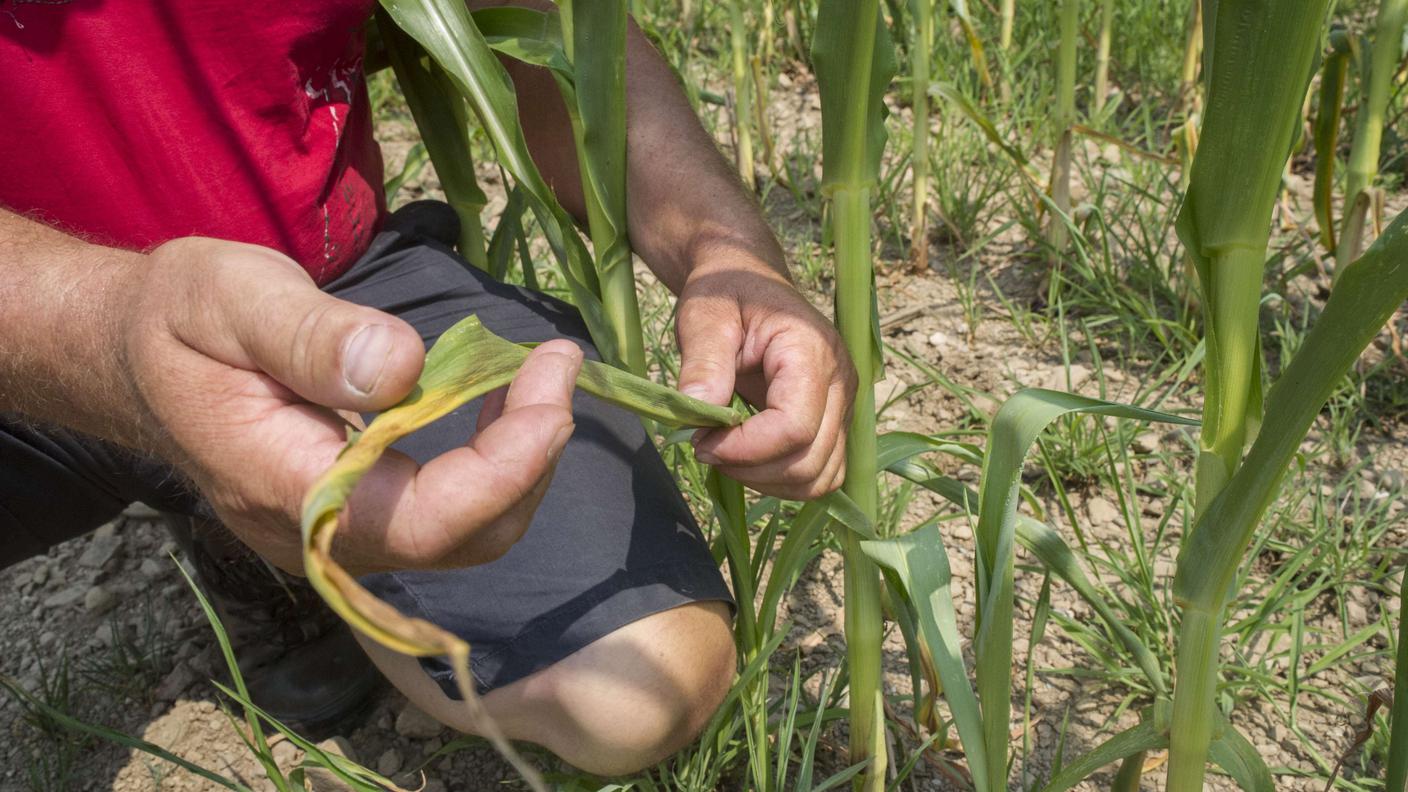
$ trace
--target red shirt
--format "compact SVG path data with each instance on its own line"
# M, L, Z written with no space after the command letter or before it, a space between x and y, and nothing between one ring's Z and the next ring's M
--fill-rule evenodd
M105 244L141 250L180 236L200 235L260 244L280 250L301 263L321 284L342 272L367 248L384 207L382 162L372 132L362 69L362 28L375 0L280 0L274 3L213 0L0 0L0 205Z

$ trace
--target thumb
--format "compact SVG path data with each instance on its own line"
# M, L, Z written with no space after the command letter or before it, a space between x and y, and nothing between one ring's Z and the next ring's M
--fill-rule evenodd
M321 291L301 267L278 252L256 246L225 243L210 271L214 281L203 284L207 293L188 303L197 310L186 312L185 328L173 328L191 346L230 365L264 372L308 401L332 408L363 411L384 409L396 403L411 390L424 364L425 346L419 335L407 322L375 309L340 300ZM209 311L213 299L217 310Z
M712 404L727 404L732 397L734 390L738 356L742 341L742 332L739 324L703 307L695 307L686 302L680 308L677 329L682 358L678 388L682 393Z

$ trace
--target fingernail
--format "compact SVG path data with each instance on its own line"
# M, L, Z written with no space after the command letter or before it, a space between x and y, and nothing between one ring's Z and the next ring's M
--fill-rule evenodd
M548 459L553 460L558 458L573 433L575 425L574 423L568 423L559 429L550 444L548 450Z
M393 348L393 335L390 329L383 325L370 325L361 329L348 341L343 358L344 379L353 390L362 395L370 395L376 388Z
M722 462L716 455L710 452L702 452L696 450L696 459L701 462L713 466L718 465Z

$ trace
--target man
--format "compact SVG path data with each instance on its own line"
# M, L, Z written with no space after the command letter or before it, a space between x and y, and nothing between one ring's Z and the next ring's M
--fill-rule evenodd
M332 621L300 581L298 506L309 485L337 454L351 413L373 414L406 396L420 372L426 343L471 312L509 339L541 342L512 385L401 442L359 486L335 554L375 592L404 612L437 622L472 642L476 680L490 711L510 737L540 743L580 768L607 775L641 769L688 743L724 697L734 668L727 590L667 470L633 417L577 394L571 388L587 340L579 316L558 301L469 272L449 250L456 222L446 206L424 202L387 217L360 62L370 0L294 0L273 6L232 2L0 4L0 321L0 567L102 524L135 499L166 511L236 638L256 699L279 715L312 728L339 723L365 699L377 676L344 627ZM752 200L695 119L667 67L635 29L628 48L630 237L634 248L678 298L682 391L722 404L736 391L761 409L742 426L700 435L697 456L762 492L803 499L839 486L854 373L831 326L790 286L780 248ZM540 168L570 211L584 213L569 125L550 76L509 63L530 145ZM471 732L443 662L419 662L365 645L375 667L411 700L445 724Z

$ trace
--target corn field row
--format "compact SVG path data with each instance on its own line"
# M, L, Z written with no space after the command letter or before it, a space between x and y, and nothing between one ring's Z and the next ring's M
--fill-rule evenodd
M1379 172L1400 113L1408 0L1336 5L1328 0L1041 1L727 0L717 8L688 0L558 0L556 6L467 9L462 0L381 0L367 62L391 69L422 140L388 188L391 195L428 160L463 224L457 249L466 260L499 278L557 287L580 309L607 364L584 368L579 387L638 413L667 445L675 428L738 424L751 408L707 406L668 388L645 324L626 226L626 33L634 15L680 64L706 50L720 59L722 82L693 84L682 70L690 98L723 121L741 180L759 193L791 193L817 202L837 325L864 384L882 379L888 351L877 310L876 251L900 241L915 278L945 270L986 232L964 217L936 163L948 155L943 134L961 127L980 141L978 167L1010 174L1011 235L1052 296L1094 268L1110 218L1083 199L1082 146L1106 145L1155 170L1179 199L1156 221L1174 229L1179 246L1149 245L1144 268L1168 278L1154 289L1188 316L1145 321L1156 341L1188 349L1181 384L1197 384L1198 412L1121 403L1045 388L1020 389L991 414L982 442L880 428L874 389L861 386L851 420L843 490L807 504L762 501L690 458L687 443L670 446L711 502L715 541L740 607L735 626L740 669L733 692L703 738L703 762L639 784L699 789L818 790L848 784L866 792L900 788L920 760L944 766L951 788L1061 792L1106 771L1113 789L1203 790L1214 771L1246 790L1274 790L1278 773L1234 725L1223 693L1245 564L1270 540L1266 521L1319 418L1408 297L1408 218L1387 216L1392 180ZM1129 620L1074 538L1033 510L1025 467L1050 426L1072 426L1076 416L1192 428L1197 438L1188 511L1171 584L1169 657ZM379 609L330 554L338 516L354 484L392 440L509 381L526 353L468 319L429 353L419 402L392 409L367 427L304 503L304 552L310 580L344 618L372 638L402 653L454 659L468 706L477 706L465 665L470 648L452 635ZM1079 596L1120 653L1137 722L1063 760L1044 777L1017 770L1022 685L1013 681L1022 649L1042 640L1046 617L1020 619L1017 579L1032 573ZM845 663L824 681L816 713L799 712L800 669L783 652L779 605L806 568L833 541L844 567ZM1286 254L1276 244L1294 161L1314 158L1312 246L1302 270L1323 272L1332 286L1294 348L1267 361L1268 261ZM573 120L589 222L580 227L560 204L530 158L504 59L549 69ZM1396 657L1395 693L1377 698L1382 766L1368 761L1342 788L1408 790L1408 634L1399 609L1396 629L1381 635ZM790 161L778 137L771 88L784 72L814 84L820 103L820 171ZM973 580L950 573L956 541L937 517L902 532L891 514L895 485L932 494L972 522ZM884 681L882 647L889 623L902 634L914 685L912 713L895 715ZM1159 69L1117 64L1124 26L1167 22ZM812 777L824 726L845 718L843 768L825 779ZM475 160L487 157L505 177L506 207L493 219ZM493 740L534 789L549 783L502 738ZM957 615L954 588L972 587L977 614L968 626ZM943 472L953 461L981 466L976 488ZM1172 76L1161 86L1136 82L1147 71ZM1403 568L1403 547L1385 563ZM898 751L899 734L919 747ZM1033 80L1051 90L1034 99Z
M1192 521L1177 561L1173 590L1179 609L1173 668L1159 667L1140 645L1129 646L1153 694L1136 726L1115 735L1047 780L1043 790L1067 789L1101 766L1120 763L1116 786L1135 789L1148 752L1168 749L1166 790L1202 790L1210 761L1247 789L1272 789L1269 768L1217 707L1222 640L1237 570L1312 423L1342 378L1408 296L1408 227L1397 221L1380 228L1384 202L1374 176L1391 80L1397 72L1407 3L1385 0L1365 41L1328 27L1329 0L1284 5L1262 0L1213 0L1191 8L1184 46L1182 203L1175 224L1201 307L1203 408L1200 420L1048 390L1027 389L1010 398L991 420L978 492L924 468L927 455L952 453L942 438L877 433L873 392L861 387L853 414L843 494L801 510L773 561L771 580L747 580L762 549L753 547L739 486L716 476L711 488L737 593L763 593L763 609L741 595L738 640L745 666L765 658L775 629L768 609L778 578L788 579L787 546L825 528L836 531L844 560L850 758L856 789L882 792L891 773L881 675L881 635L886 614L900 624L927 695L942 698L961 749L973 789L988 792L1010 788L1015 549L1021 543L1047 564L1049 573L1081 588L1066 540L1051 528L1019 518L1022 462L1046 425L1073 412L1200 427ZM636 375L646 374L639 310L624 230L625 82L623 77L627 3L563 0L557 13L518 9L470 14L452 0L388 0L379 23L386 49L450 198L466 222L461 246L469 260L487 268L502 240L485 241L479 214L485 201L463 159L471 124L483 128L523 203L547 237L561 276L610 362ZM908 59L913 207L910 236L916 268L928 267L930 97L937 97L1004 143L1004 135L987 116L1014 79L1003 67L1019 8L1002 5L999 41L982 41L967 5L849 0L765 3L758 9L727 3L734 151L744 183L758 184L757 159L774 166L765 124L754 123L763 104L761 63L785 48L809 65L821 98L822 176L835 283L835 319L863 381L878 379L882 364L877 326L872 227L889 123L887 105L900 57ZM1289 156L1300 141L1310 81L1327 43L1313 138L1323 155L1315 192L1321 240L1333 258L1334 289L1296 353L1272 380L1263 362L1259 316L1272 222ZM538 177L517 130L509 86L494 52L553 69L582 130L578 140L590 217L584 240ZM1082 2L1059 0L1050 168L1045 175L1011 148L1045 232L1037 245L1053 270L1088 252L1072 205L1073 147L1080 124L1075 98ZM879 533L881 470L906 477L976 515L977 618L973 633L960 636L952 605L944 536L933 526L898 536ZM1333 217L1331 166L1348 65L1358 57L1359 103L1340 219ZM762 790L780 786L766 737L766 677L744 673L741 695L758 703L749 737L751 785ZM938 15L962 32L979 96L930 75ZM416 654L453 654L465 648L412 637L355 609L337 584L315 574L339 609L387 645ZM1107 0L1098 7L1095 79L1086 113L1100 116L1107 100L1115 5ZM1387 789L1403 789L1408 742L1400 698L1387 771ZM702 425L703 417L630 405L666 425ZM316 549L320 525L327 508L307 520ZM761 16L761 35L753 37L747 17Z

